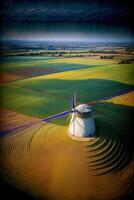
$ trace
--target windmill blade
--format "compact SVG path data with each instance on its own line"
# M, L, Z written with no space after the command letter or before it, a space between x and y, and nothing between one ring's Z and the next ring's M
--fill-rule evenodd
M60 113L50 117L44 119L41 121L49 121L49 120L57 118L63 116L67 115L71 112L73 111L66 111L61 113Z
M38 123L42 122L46 122L53 119L67 115L71 112L73 111L64 111L64 112L51 116L47 118L46 118L33 122L21 125L15 127L7 130L0 131L0 136L3 136L9 133L10 132L25 128L27 128Z
M76 105L76 92L75 90L74 97L72 100L72 109L75 109Z
M74 99L73 97L72 102L72 109L74 109L75 108Z
M76 91L75 89L74 97L72 101L72 111L73 109L75 113L76 111L75 109L76 105ZM73 134L75 134L75 116L74 114L73 119L74 123L73 124Z

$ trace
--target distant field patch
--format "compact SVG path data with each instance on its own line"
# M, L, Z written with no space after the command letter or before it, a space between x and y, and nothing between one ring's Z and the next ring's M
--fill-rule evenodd
M41 118L47 117L60 112L71 109L71 103L73 95L75 90L77 91L77 104L82 103L87 103L98 100L113 96L115 94L121 94L121 91L129 91L133 90L133 76L134 66L131 64L109 64L101 66L102 62L100 59L76 58L66 59L62 58L57 60L51 59L49 64L42 65L42 67L24 67L19 69L15 71L16 75L27 76L31 76L32 69L35 69L34 74L36 76L39 68L43 73L47 73L46 69L48 70L46 66L50 65L49 71L50 70L63 70L64 72L55 73L52 71L52 74L46 75L38 75L38 77L27 78L9 83L1 85L2 94L3 102L2 107L8 109L28 115L36 117ZM65 123L65 118L61 118L54 120L59 122L61 124ZM95 63L99 65L95 67L90 67L89 63L91 64ZM87 64L83 65L82 63L86 62L87 60ZM80 66L82 69L75 69ZM89 67L84 69L83 66ZM76 61L80 63L75 64ZM73 64L69 63L70 62L74 62ZM42 62L48 62L47 60ZM75 68L72 70L68 69ZM69 61L65 64L65 62Z
M26 78L24 77L29 77L42 75L49 74L57 72L59 72L59 70L51 68L43 68L45 69L41 68L25 68L27 69L23 68L25 69L21 69L14 72L12 74L23 77Z
M56 63L73 63L78 64L76 63L90 65L98 64L101 65L99 64L103 65L116 63L116 60L107 59L103 59L90 57L79 57L81 58L77 57L73 57L75 58L61 58L56 60ZM53 63L55 62L54 60L50 60L49 63Z
M134 106L134 91L132 91L125 94L121 95L120 95L116 97L114 97L108 100L106 100L106 102L110 102L116 104L126 105L130 106Z
M32 67L39 68L54 68L58 70L63 70L61 71L76 69L93 67L100 66L104 65L115 64L115 61L111 60L98 59L92 58L54 58L36 57L30 56L32 57L25 57L27 58L21 57L5 57L1 58L2 67L1 67L0 71L9 72L14 72L14 71L26 68L34 68Z
M28 56L24 57L26 56L23 57L19 56L14 56L12 57L0 57L1 65L0 71L9 72L13 72L13 71L26 68L35 67L41 66L48 62L48 61L53 59L55 60L59 58L41 57L36 57L32 56L26 57Z
M98 79L98 78L111 80L116 81L123 83L132 84L133 86L134 82L133 76L134 72L134 65L132 64L121 64L123 65L118 64L116 65L111 65L98 67L87 69L79 69L79 70L63 72L46 76L44 78L43 76L41 77L34 78L33 81L47 79L54 79L71 80L80 80L89 79L93 78Z
M4 83L10 81L18 80L22 78L20 75L10 73L4 72L0 72L0 83Z
M2 56L1 58L0 56L0 60L3 61L7 62L8 61L16 61L14 62L19 61L25 61L33 59L34 60L48 60L55 59L55 57L50 57L36 56L5 56L7 57Z

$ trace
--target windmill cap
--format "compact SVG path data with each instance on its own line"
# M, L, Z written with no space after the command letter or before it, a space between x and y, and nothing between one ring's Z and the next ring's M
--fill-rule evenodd
M78 112L83 113L87 113L92 112L91 106L89 106L86 104L82 104L80 105L75 108Z

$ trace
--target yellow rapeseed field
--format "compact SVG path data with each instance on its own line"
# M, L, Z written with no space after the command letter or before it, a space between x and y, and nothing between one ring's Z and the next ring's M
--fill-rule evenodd
M115 65L110 65L98 67L87 69L72 70L64 72L57 73L49 75L41 76L33 78L31 79L34 80L50 79L54 79L71 80L77 80L92 79L101 79L117 81L122 83L131 84L133 85L134 84L133 77L134 66L131 64L124 64L120 65L119 64Z
M109 102L117 104L126 105L130 106L134 106L134 91L132 91L125 94L121 95L120 95L116 97L114 97L108 100L105 101L108 102Z

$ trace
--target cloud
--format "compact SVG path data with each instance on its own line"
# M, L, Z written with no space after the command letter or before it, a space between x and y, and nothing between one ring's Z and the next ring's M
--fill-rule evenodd
M30 5L32 6L28 6L16 7L15 6L4 8L1 12L1 16L4 22L27 22L25 21L32 22L52 22L56 21L60 22L69 21L73 22L74 21L90 21L88 22L100 21L104 22L111 21L113 20L114 22L118 21L126 21L130 18L129 13L128 11L123 8L118 7L114 6L100 5L93 4L86 6L87 5L78 6L74 7L74 6L70 7L66 6L65 7L49 6L44 7L38 5L37 7Z

